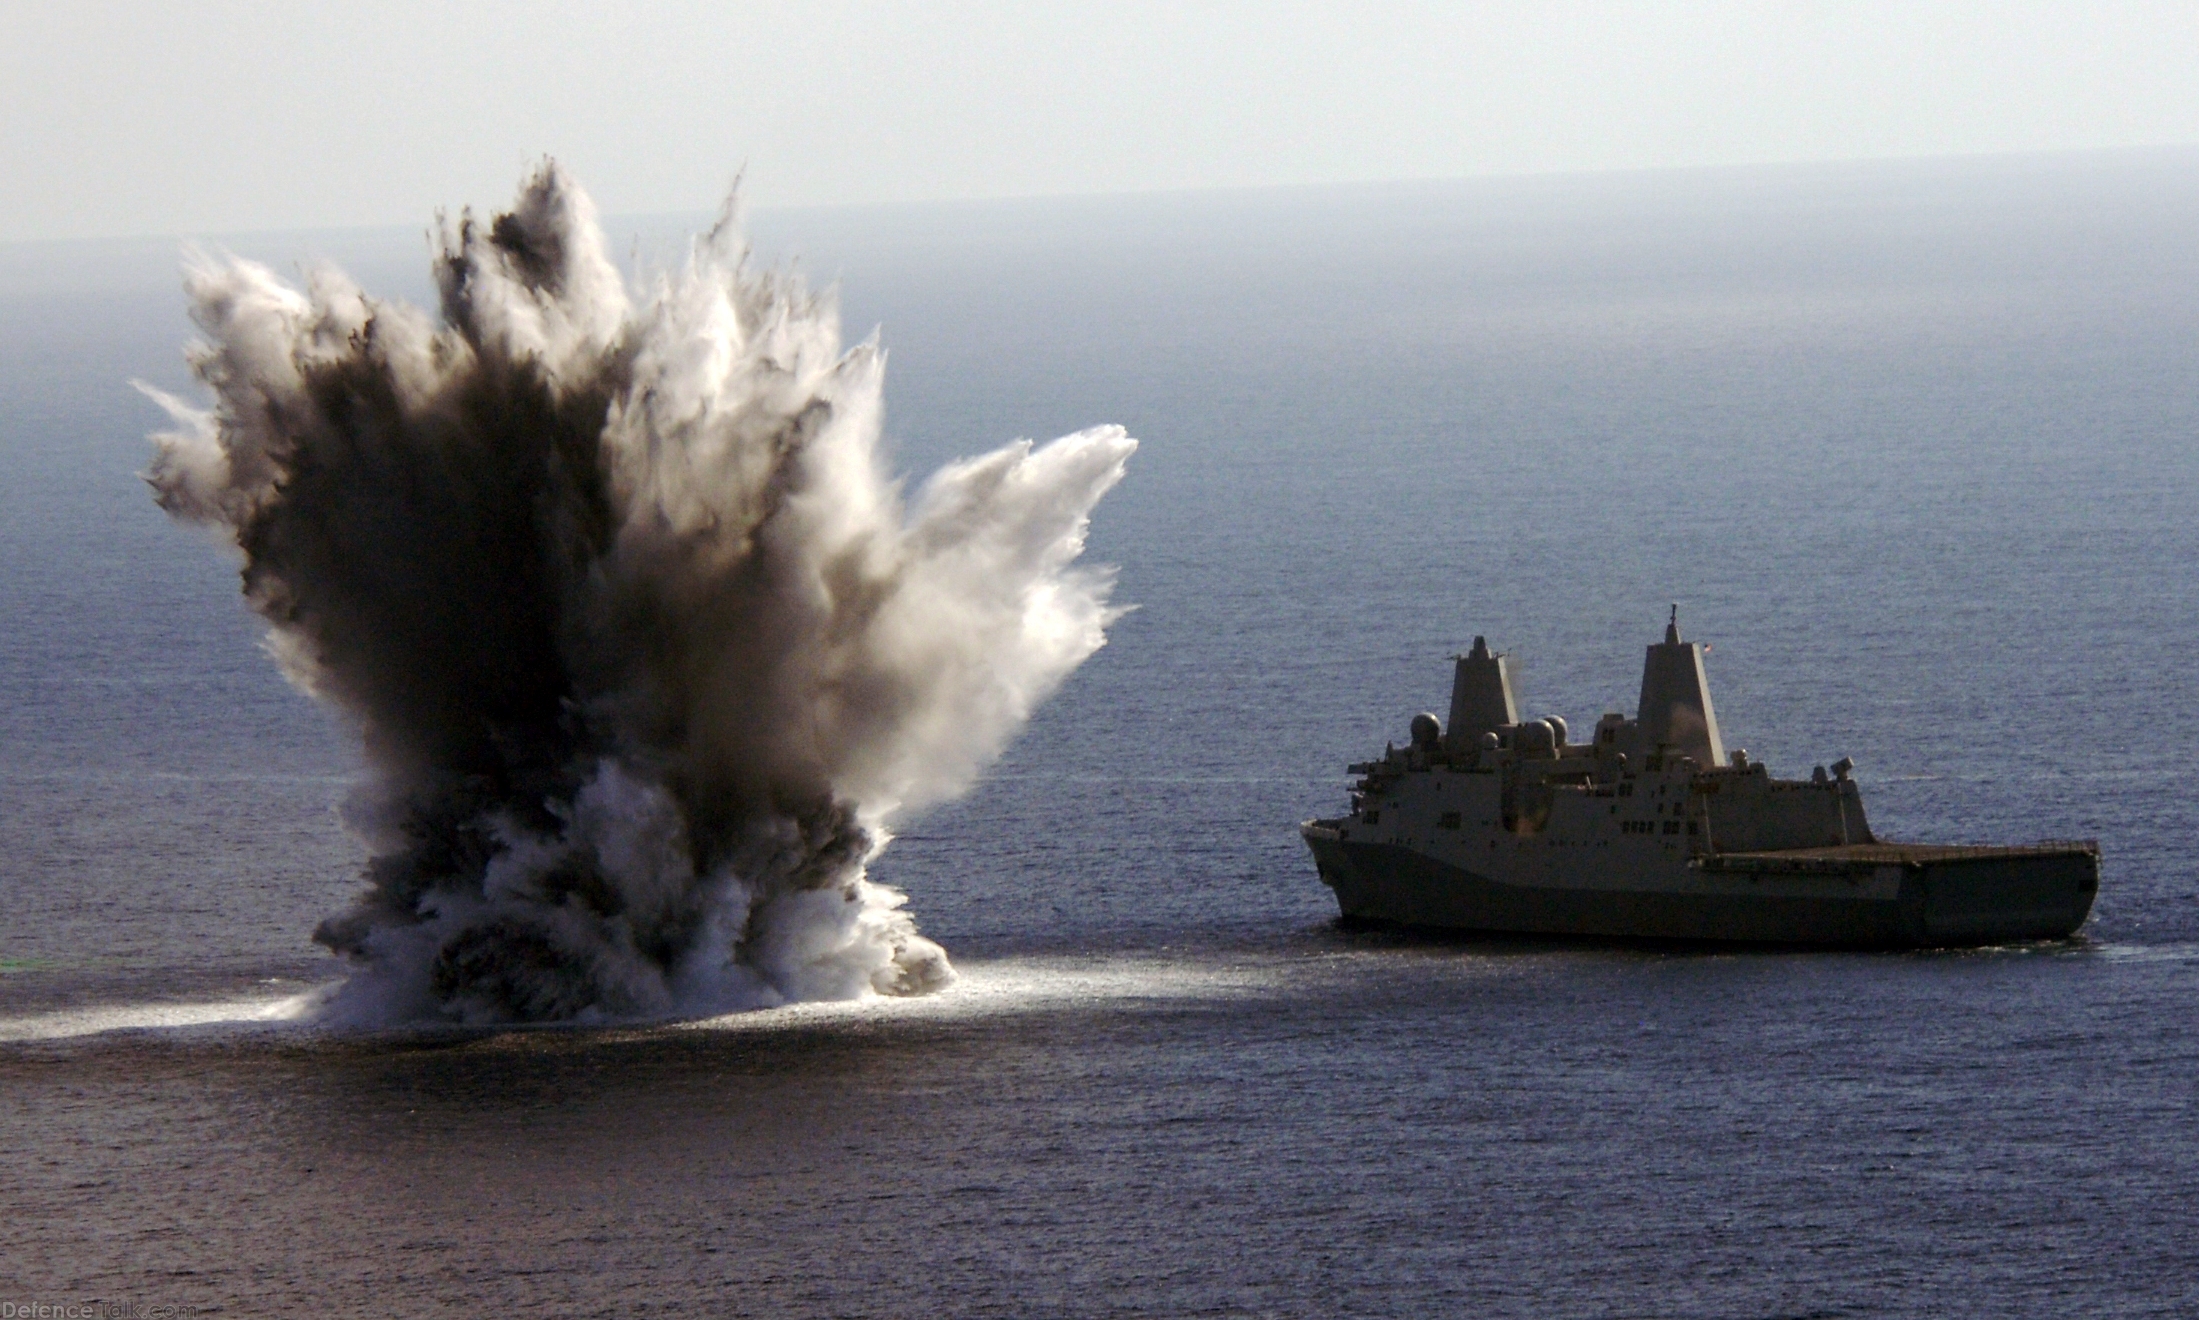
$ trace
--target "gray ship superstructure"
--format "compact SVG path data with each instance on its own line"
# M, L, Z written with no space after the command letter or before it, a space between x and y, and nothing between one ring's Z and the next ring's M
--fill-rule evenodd
M1448 721L1416 715L1409 745L1357 766L1350 815L1306 822L1300 829L1345 917L1407 925L1533 934L1893 947L1967 945L2067 937L2085 922L2098 886L2099 852L2092 840L2009 847L1887 843L1873 836L1848 759L1817 769L1809 780L1778 780L1741 750L1728 758L1707 686L1701 645L1681 639L1676 608L1663 642L1648 646L1636 719L1606 713L1585 742L1575 743L1564 719L1519 719L1510 661L1480 638L1457 660Z

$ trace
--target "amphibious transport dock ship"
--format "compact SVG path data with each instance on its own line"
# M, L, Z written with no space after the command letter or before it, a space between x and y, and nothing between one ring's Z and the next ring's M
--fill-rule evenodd
M1300 829L1347 919L1491 932L1886 947L1969 945L2067 937L2085 921L2098 888L2099 852L2095 841L2047 842L2029 846L1946 846L1884 842L1873 836L1846 757L1804 781L1775 779L1741 749L1727 756L1707 688L1701 645L1681 640L1676 608L1663 642L1648 647L1636 719L1606 713L1586 743L1574 743L1563 719L1519 720L1508 657L1491 651L1482 637L1457 661L1448 723L1423 713L1412 720L1411 743L1349 770L1358 776L1348 816L1306 822Z

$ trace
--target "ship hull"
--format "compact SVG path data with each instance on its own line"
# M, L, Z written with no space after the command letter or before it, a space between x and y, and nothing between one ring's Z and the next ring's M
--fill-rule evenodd
M1692 860L1658 884L1614 885L1607 876L1583 874L1576 883L1507 882L1392 843L1352 840L1316 821L1303 832L1346 919L1474 932L1885 948L1966 946L2069 937L2083 924L2098 886L2098 853L2088 845L1984 848L1884 845L1716 855Z

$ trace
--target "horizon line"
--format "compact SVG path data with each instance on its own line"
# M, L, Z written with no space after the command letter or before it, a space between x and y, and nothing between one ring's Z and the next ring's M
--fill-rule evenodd
M1004 205L1266 195L1677 176L1709 176L1796 171L1929 165L1970 166L2024 162L2077 162L2114 157L2166 156L2199 152L2199 140L2150 144L1831 158L1812 158L1700 164L1506 171L1366 179L1020 193L976 193L937 197L759 204L742 196L738 207L743 216L939 210ZM387 221L197 230L140 231L55 237L0 238L0 250L78 245L263 240L280 237L392 234L404 230L429 231L442 215L481 209L495 215L504 203L482 209L474 202L442 207L428 221ZM660 222L710 216L718 207L606 211L598 219L606 227L633 222ZM738 191L742 172L734 171L731 186ZM548 153L537 160L557 159Z

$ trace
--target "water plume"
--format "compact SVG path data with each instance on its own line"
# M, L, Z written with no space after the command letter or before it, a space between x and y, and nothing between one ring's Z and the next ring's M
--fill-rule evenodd
M358 968L326 1011L343 1020L587 1020L715 1011L805 999L921 993L952 979L945 953L919 934L899 894L865 877L896 815L962 792L1068 673L1104 642L1111 574L1077 565L1091 507L1120 477L1135 443L1112 426L949 464L906 500L879 457L883 355L874 341L843 348L834 302L787 274L753 268L730 213L694 244L684 267L630 294L580 188L546 163L493 222L445 221L435 262L442 315L370 297L335 269L313 270L301 289L242 259L193 257L185 281L202 339L188 353L210 409L151 392L173 417L146 478L172 516L221 528L241 552L243 589L286 676L357 723L371 776L345 814L371 850L363 896L314 935Z

